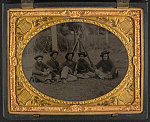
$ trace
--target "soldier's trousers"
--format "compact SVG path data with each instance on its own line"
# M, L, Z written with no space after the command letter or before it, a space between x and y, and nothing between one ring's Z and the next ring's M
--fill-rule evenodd
M45 82L47 80L51 80L52 79L52 75L50 74L45 76L41 75L32 75L33 78L35 82Z
M107 75L107 74L102 72L102 69L97 69L95 72L98 77L102 79L104 79Z
M71 74L70 73L70 68L66 66L65 66L62 71L61 74L61 78L63 78L67 80L68 81L73 81L77 80L77 77Z
M77 77L80 78L85 79L95 77L95 73L91 72L86 72L88 73L77 74Z
M108 75L108 74L103 72L101 68L99 69L98 69L95 71L97 76L102 79L106 78L107 79L112 79L117 77L118 76L118 72L116 68L113 72L112 71L110 75Z

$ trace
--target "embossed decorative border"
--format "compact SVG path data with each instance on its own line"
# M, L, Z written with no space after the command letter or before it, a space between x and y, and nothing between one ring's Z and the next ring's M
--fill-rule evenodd
M139 113L143 111L143 93L144 71L144 55L143 22L143 13L142 9L133 8L127 9L105 8L91 8L65 8L25 9L10 9L8 12L8 35L7 46L8 50L7 54L8 60L7 64L8 66L8 106L9 113L16 114L36 114L40 112L40 114L105 114L110 114L117 113L121 114L130 113ZM58 100L47 96L41 93L34 88L26 79L22 70L22 53L25 47L32 37L36 35L37 33L50 26L65 22L85 22L98 25L110 31L114 34L121 40L125 47L127 51L129 60L129 67L125 77L119 85L114 89L105 95L91 100L83 101L68 101ZM24 22L29 28L22 30L21 22ZM128 28L124 28L124 23L128 23ZM22 97L24 94L26 97Z

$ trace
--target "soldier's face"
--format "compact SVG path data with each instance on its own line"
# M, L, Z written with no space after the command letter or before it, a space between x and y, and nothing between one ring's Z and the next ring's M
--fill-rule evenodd
M72 54L69 54L68 56L68 60L72 60L73 58Z
M42 63L43 59L42 57L38 57L37 60L37 61L39 64Z
M104 54L103 56L103 60L108 60L108 54Z
M57 57L57 53L54 53L52 57L54 58L52 59L56 59Z
M84 56L82 55L80 55L80 59L83 60L84 58Z

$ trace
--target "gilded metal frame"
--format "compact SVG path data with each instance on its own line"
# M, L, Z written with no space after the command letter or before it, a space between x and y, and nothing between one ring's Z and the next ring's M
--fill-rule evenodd
M144 41L143 18L143 10L139 8L120 9L116 8L103 8L81 7L75 7L71 8L67 7L68 8L52 8L20 9L9 9L7 15L8 15L7 36L8 37L7 44L7 65L8 97L8 109L9 113L14 114L37 114L60 115L76 115L101 114L128 114L141 113L143 110L143 101L144 79ZM52 98L41 93L32 86L26 79L22 70L22 53L25 47L32 37L44 29L53 25L65 22L84 22L98 25L110 31L118 37L122 42L126 49L128 54L129 62L128 70L125 77L118 86L108 93L100 97L93 99L85 101L65 101ZM20 24L24 23L26 26L25 28ZM38 23L35 21L38 20ZM128 26L124 25L128 24Z

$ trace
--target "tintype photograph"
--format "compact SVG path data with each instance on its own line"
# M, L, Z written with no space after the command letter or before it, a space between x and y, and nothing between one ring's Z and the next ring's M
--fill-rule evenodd
M109 31L99 26L92 24L80 22L68 22L66 23L59 24L50 27L40 32L31 39L26 46L23 52L22 59L22 68L25 76L29 83L35 88L39 91L50 97L57 99L68 101L81 101L93 99L104 95L112 90L119 85L125 76L128 68L128 55L126 49L123 44L119 38Z

